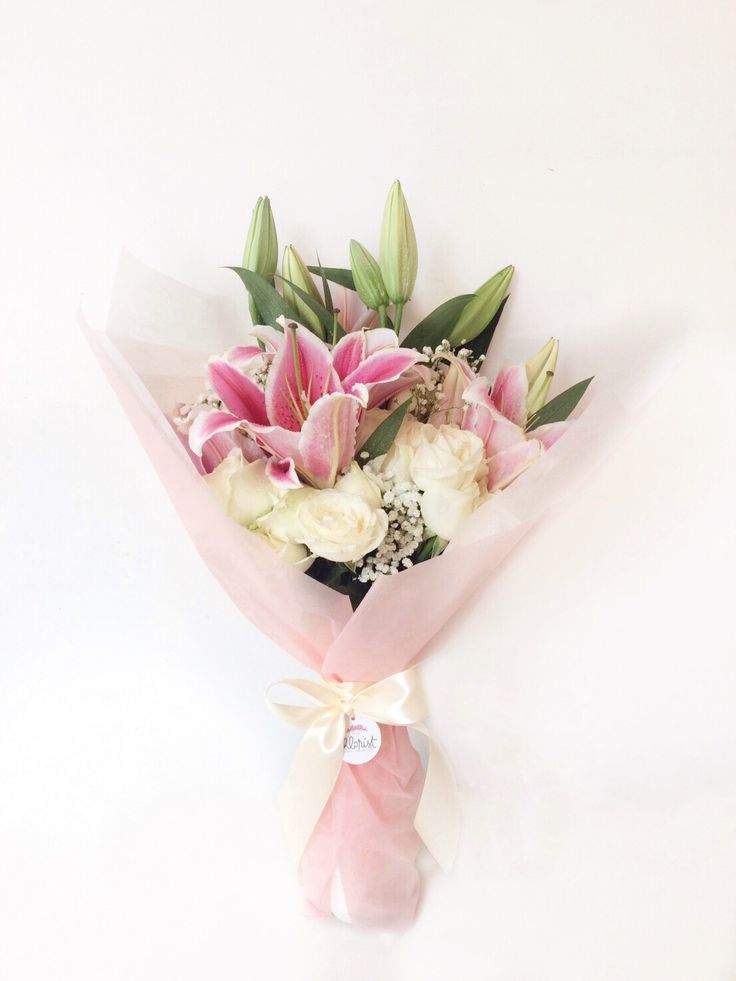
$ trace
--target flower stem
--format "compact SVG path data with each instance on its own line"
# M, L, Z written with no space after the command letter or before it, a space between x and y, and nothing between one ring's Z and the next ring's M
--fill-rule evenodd
M387 327L387 314L386 307L387 306L383 305L378 308L379 320L381 327Z
M397 335L399 334L401 323L403 311L404 303L397 303L395 307L395 311L394 328Z

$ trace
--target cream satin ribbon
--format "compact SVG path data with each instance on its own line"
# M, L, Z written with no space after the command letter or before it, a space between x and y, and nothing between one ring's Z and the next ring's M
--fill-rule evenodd
M336 682L323 678L319 681L290 679L274 683L266 691L266 702L279 719L306 731L297 751L280 795L280 808L290 857L298 872L304 850L335 785L343 760L343 747L348 719L355 713L383 724L410 727L428 738L429 753L424 786L414 822L415 828L431 854L446 872L451 867L457 847L460 820L457 787L448 759L422 723L428 712L417 666L375 683ZM272 698L271 691L278 686L286 686L310 698L316 705L307 707L281 703Z

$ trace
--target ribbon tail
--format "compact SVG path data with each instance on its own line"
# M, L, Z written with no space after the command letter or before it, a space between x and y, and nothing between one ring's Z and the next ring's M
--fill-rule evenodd
M444 872L449 872L453 864L458 846L460 830L460 810L457 786L451 766L447 757L425 726L415 723L411 727L428 739L429 753L424 786L414 821L415 828L427 848Z
M343 737L338 731L331 735L329 750L325 746L323 727L313 727L306 733L298 747L280 794L279 803L283 828L290 859L298 877L302 856L314 829L334 788L342 763Z

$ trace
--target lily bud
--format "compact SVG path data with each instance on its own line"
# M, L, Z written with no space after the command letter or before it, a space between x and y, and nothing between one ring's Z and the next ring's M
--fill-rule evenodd
M351 268L356 289L361 299L369 309L377 310L388 305L389 299L379 265L365 247L355 240L350 241L350 256Z
M380 248L380 267L388 296L393 303L403 305L411 299L417 273L418 257L416 239L412 220L398 179L391 187L386 203L383 219Z
M317 316L289 285L291 283L310 295L316 301L322 305L322 300L313 279L301 257L293 246L289 245L285 248L283 257L281 274L284 281L282 284L283 296L298 314L301 323L319 336L324 338L324 329Z
M253 211L249 227L243 257L243 267L259 274L269 280L273 279L276 270L278 259L278 245L275 225L269 199L268 197L259 197Z
M544 406L553 378L558 356L559 346L559 340L551 338L547 343L526 365L526 372L528 384L527 405L527 413L529 417Z
M509 265L497 273L476 290L475 296L464 308L448 339L452 345L471 341L476 337L486 328L497 312L505 296L509 285L514 273L514 267Z

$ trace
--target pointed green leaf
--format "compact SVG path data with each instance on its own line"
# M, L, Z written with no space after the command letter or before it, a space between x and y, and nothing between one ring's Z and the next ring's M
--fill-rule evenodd
M334 313L334 307L328 281L326 276L324 267L321 264L317 266L318 273L320 276L322 283L325 307L331 315Z
M420 351L426 346L434 348L450 335L465 306L474 298L475 294L464 294L452 298L440 305L419 323L407 336L402 342L402 347L412 347Z
M369 460L387 453L393 444L409 407L410 400L408 398L382 422L362 446L358 452L357 459L362 467Z
M543 425L566 420L575 409L593 379L591 377L572 386L551 400L530 418L526 426L527 431L531 431Z
M438 555L440 555L448 543L447 540L435 535L427 539L423 543L413 560L415 564L433 558Z
M474 358L478 358L482 355L486 355L506 304L510 295L509 293L502 301L497 311L489 323L479 335L463 347L470 349Z
M325 277L330 281L338 285L343 286L355 291L355 285L353 280L352 271L349 269L334 267L324 267L309 265L307 267L311 273L320 274L322 269Z
M279 316L298 321L298 316L289 303L276 291L275 287L259 274L240 267L227 267L238 274L253 300L263 323L273 326L278 326L277 321Z

